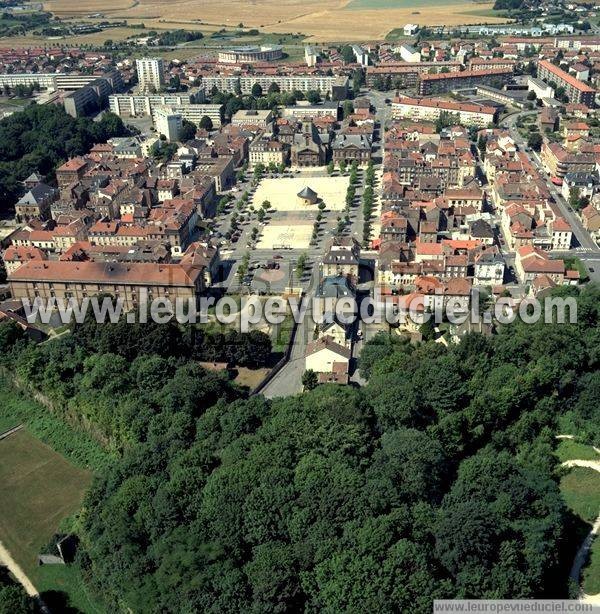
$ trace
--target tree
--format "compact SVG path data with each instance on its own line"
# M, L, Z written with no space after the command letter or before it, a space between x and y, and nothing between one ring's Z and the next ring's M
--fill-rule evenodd
M87 153L93 144L106 142L110 137L127 135L128 132L120 118L111 113L104 113L101 120L96 122L88 118L74 118L67 114L62 107L54 105L30 105L22 111L16 112L0 121L0 204L0 212L8 213L8 208L16 201L23 191L22 181L34 171L44 176L51 176L58 164L71 157Z
M112 449L93 465L97 476L86 493L82 513L73 526L81 540L77 560L85 587L101 593L107 609L152 612L208 612L300 612L318 609L329 612L430 612L434 599L457 599L471 596L501 598L561 598L570 594L565 571L572 564L573 548L564 548L566 531L572 529L575 511L568 509L560 493L556 433L567 430L584 443L600 444L598 349L600 340L600 288L591 285L550 290L550 294L577 298L577 323L499 324L495 335L465 334L458 344L415 343L393 329L365 343L360 358L361 376L368 380L362 387L315 385L315 375L298 374L306 389L302 394L270 399L248 393L222 373L202 368L197 361L215 361L252 368L270 365L271 337L258 329L246 334L229 327L117 323L98 324L92 314L67 334L36 345L0 327L0 364L24 383L15 402L9 389L2 391L3 411L42 417L53 443L78 464L88 462L80 441L99 438ZM0 606L11 612L29 611L16 592L5 598L0 574ZM51 414L30 401L27 396L39 392L54 404Z
M581 193L579 188L575 186L575 187L571 188L569 195L569 203L572 208L578 210L580 207L580 203L581 199L580 195Z
M252 96L256 98L259 98L263 96L263 91L261 85L258 83L254 83L251 90ZM273 92L268 92L271 93Z
M303 251L298 257L296 265L296 276L300 281L302 277L306 268L307 260L307 254Z
M269 87L268 90L268 94L276 94L280 93L280 89L279 85L275 82L272 82ZM293 95L297 97L296 92L295 91Z
M312 104L318 104L321 100L321 96L319 91L317 90L309 90L306 95L306 99Z
M194 123L184 119L182 125L180 132L179 139L182 142L186 142L195 138L197 130L197 128Z
M351 46L349 45L344 45L341 50L340 53L345 63L352 63L356 60L355 59L354 53Z
M343 106L343 117L346 118L352 114L354 113L353 103L349 100L345 100Z
M308 369L303 373L302 380L302 385L305 390L312 390L317 387L318 383L318 377L316 373L312 369Z
M212 131L213 129L213 124L212 120L209 116L203 115L200 121L199 127L203 130L208 131Z
M538 132L531 132L528 137L527 144L530 148L536 151L540 151L541 147L543 143L543 139L542 135Z
M332 175L335 169L335 166L333 161L330 161L327 166L327 173L330 175Z

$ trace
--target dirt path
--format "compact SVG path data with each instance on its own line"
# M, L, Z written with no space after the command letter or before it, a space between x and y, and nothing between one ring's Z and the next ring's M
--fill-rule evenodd
M0 564L6 566L19 583L21 584L29 595L33 597L38 597L39 595L37 590L25 573L12 557L11 555L0 541Z
M570 572L570 576L576 583L580 587L580 578L581 570L587 561L593 541L600 532L600 514L599 514L590 531L577 552ZM589 461L576 459L563 462L561 466L570 467L581 467L590 468L596 471L600 472L600 461ZM588 595L581 591L580 600L585 603L596 605L600 605L600 594L594 595Z
M569 468L574 467L581 467L590 468L600 473L600 461L593 461L574 459L576 460L569 460L562 463L561 465Z

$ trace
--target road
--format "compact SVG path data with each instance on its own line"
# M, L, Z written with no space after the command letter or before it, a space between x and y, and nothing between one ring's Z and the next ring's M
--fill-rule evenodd
M547 174L544 169L538 154L535 152L530 152L528 156L530 160L546 184L559 211L562 216L570 225L579 247L600 256L600 249L583 226L579 217L571 208L549 179ZM507 129L515 142L523 152L527 150L527 145L524 139L521 135L516 125L518 120L528 115L536 114L538 111L528 111L520 113L516 113L507 117L501 122L500 126Z
M315 261L313 265L312 271L306 292L303 300L307 302L308 306L305 317L298 324L289 360L263 390L262 394L267 398L273 398L293 395L302 392L303 387L301 382L305 367L306 346L313 339L314 326L312 308L312 301L318 287L320 277L319 262Z
M38 597L39 593L28 577L1 542L0 543L0 564L6 567L14 577L23 587L29 596Z

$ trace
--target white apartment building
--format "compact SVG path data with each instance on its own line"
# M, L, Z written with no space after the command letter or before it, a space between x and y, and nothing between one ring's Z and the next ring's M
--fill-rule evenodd
M305 61L308 67L314 67L318 63L319 55L315 49L315 48L309 45L305 47Z
M496 119L497 108L468 103L460 103L439 99L405 97L396 99L392 102L392 118L397 119L409 119L415 121L436 121L444 112L457 115L460 123L467 125L474 125L480 127L486 127Z
M142 58L136 60L136 67L139 85L142 91L150 91L153 87L155 91L160 91L164 85L164 61L160 58Z
M402 59L406 62L414 63L421 61L421 53L410 45L402 44L398 50Z
M164 135L169 142L174 142L178 140L181 132L183 119L181 115L169 107L159 107L155 110L154 117L154 123L158 134Z
M191 95L188 93L177 93L173 94L142 94L138 95L130 94L114 94L109 97L109 107L112 112L121 117L151 116L156 107L163 106L182 105L191 101Z
M19 85L28 86L37 84L41 89L58 90L76 90L89 85L93 82L100 78L105 78L113 89L118 89L122 84L122 77L120 73L114 69L105 73L94 74L54 73L26 73L0 74L0 87L7 85L12 88Z
M196 104L194 100L203 99L203 90L200 95L187 93L138 95L124 94L117 94L109 96L109 107L112 112L122 117L153 116L157 108L166 106L181 114L183 118L194 123L198 126L202 117L207 116L211 119L213 126L218 128L221 124L222 105L216 104Z
M362 66L369 66L369 58L368 53L363 50L361 46L357 45L353 45L352 50L356 60L356 62Z
M322 95L329 94L335 99L346 99L349 82L348 77L342 76L316 75L267 75L253 74L255 75L231 76L214 75L202 77L202 83L207 93L211 92L214 86L218 90L225 93L234 93L239 90L243 95L250 95L254 84L259 84L264 92L267 92L272 83L276 83L281 92L292 92L296 90L304 92L317 89Z
M527 81L528 91L533 91L538 99L548 98L550 99L554 98L555 94L554 88L553 88L540 79L529 76Z
M221 126L221 121L223 105L217 104L203 104L183 103L185 104L171 105L173 111L181 115L183 119L187 120L193 123L198 127L202 118L206 116L210 118L214 127L217 128Z

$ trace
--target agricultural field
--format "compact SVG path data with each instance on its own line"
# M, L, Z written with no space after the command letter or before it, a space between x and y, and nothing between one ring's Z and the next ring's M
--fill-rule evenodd
M51 0L45 3L46 8L61 17L75 16L83 17L99 11L108 18L124 18L133 23L143 21L147 27L157 27L169 23L184 27L209 25L229 28L239 26L258 28L267 32L289 32L304 33L309 41L349 41L384 38L394 27L410 22L415 22L425 25L451 25L503 22L504 18L488 13L494 4L486 2L479 3L462 0L453 0L449 3L441 0L224 0L177 0L167 3L157 0L110 0L106 2L98 0L86 0L76 4L70 0ZM355 27L357 23L361 24L360 30Z

